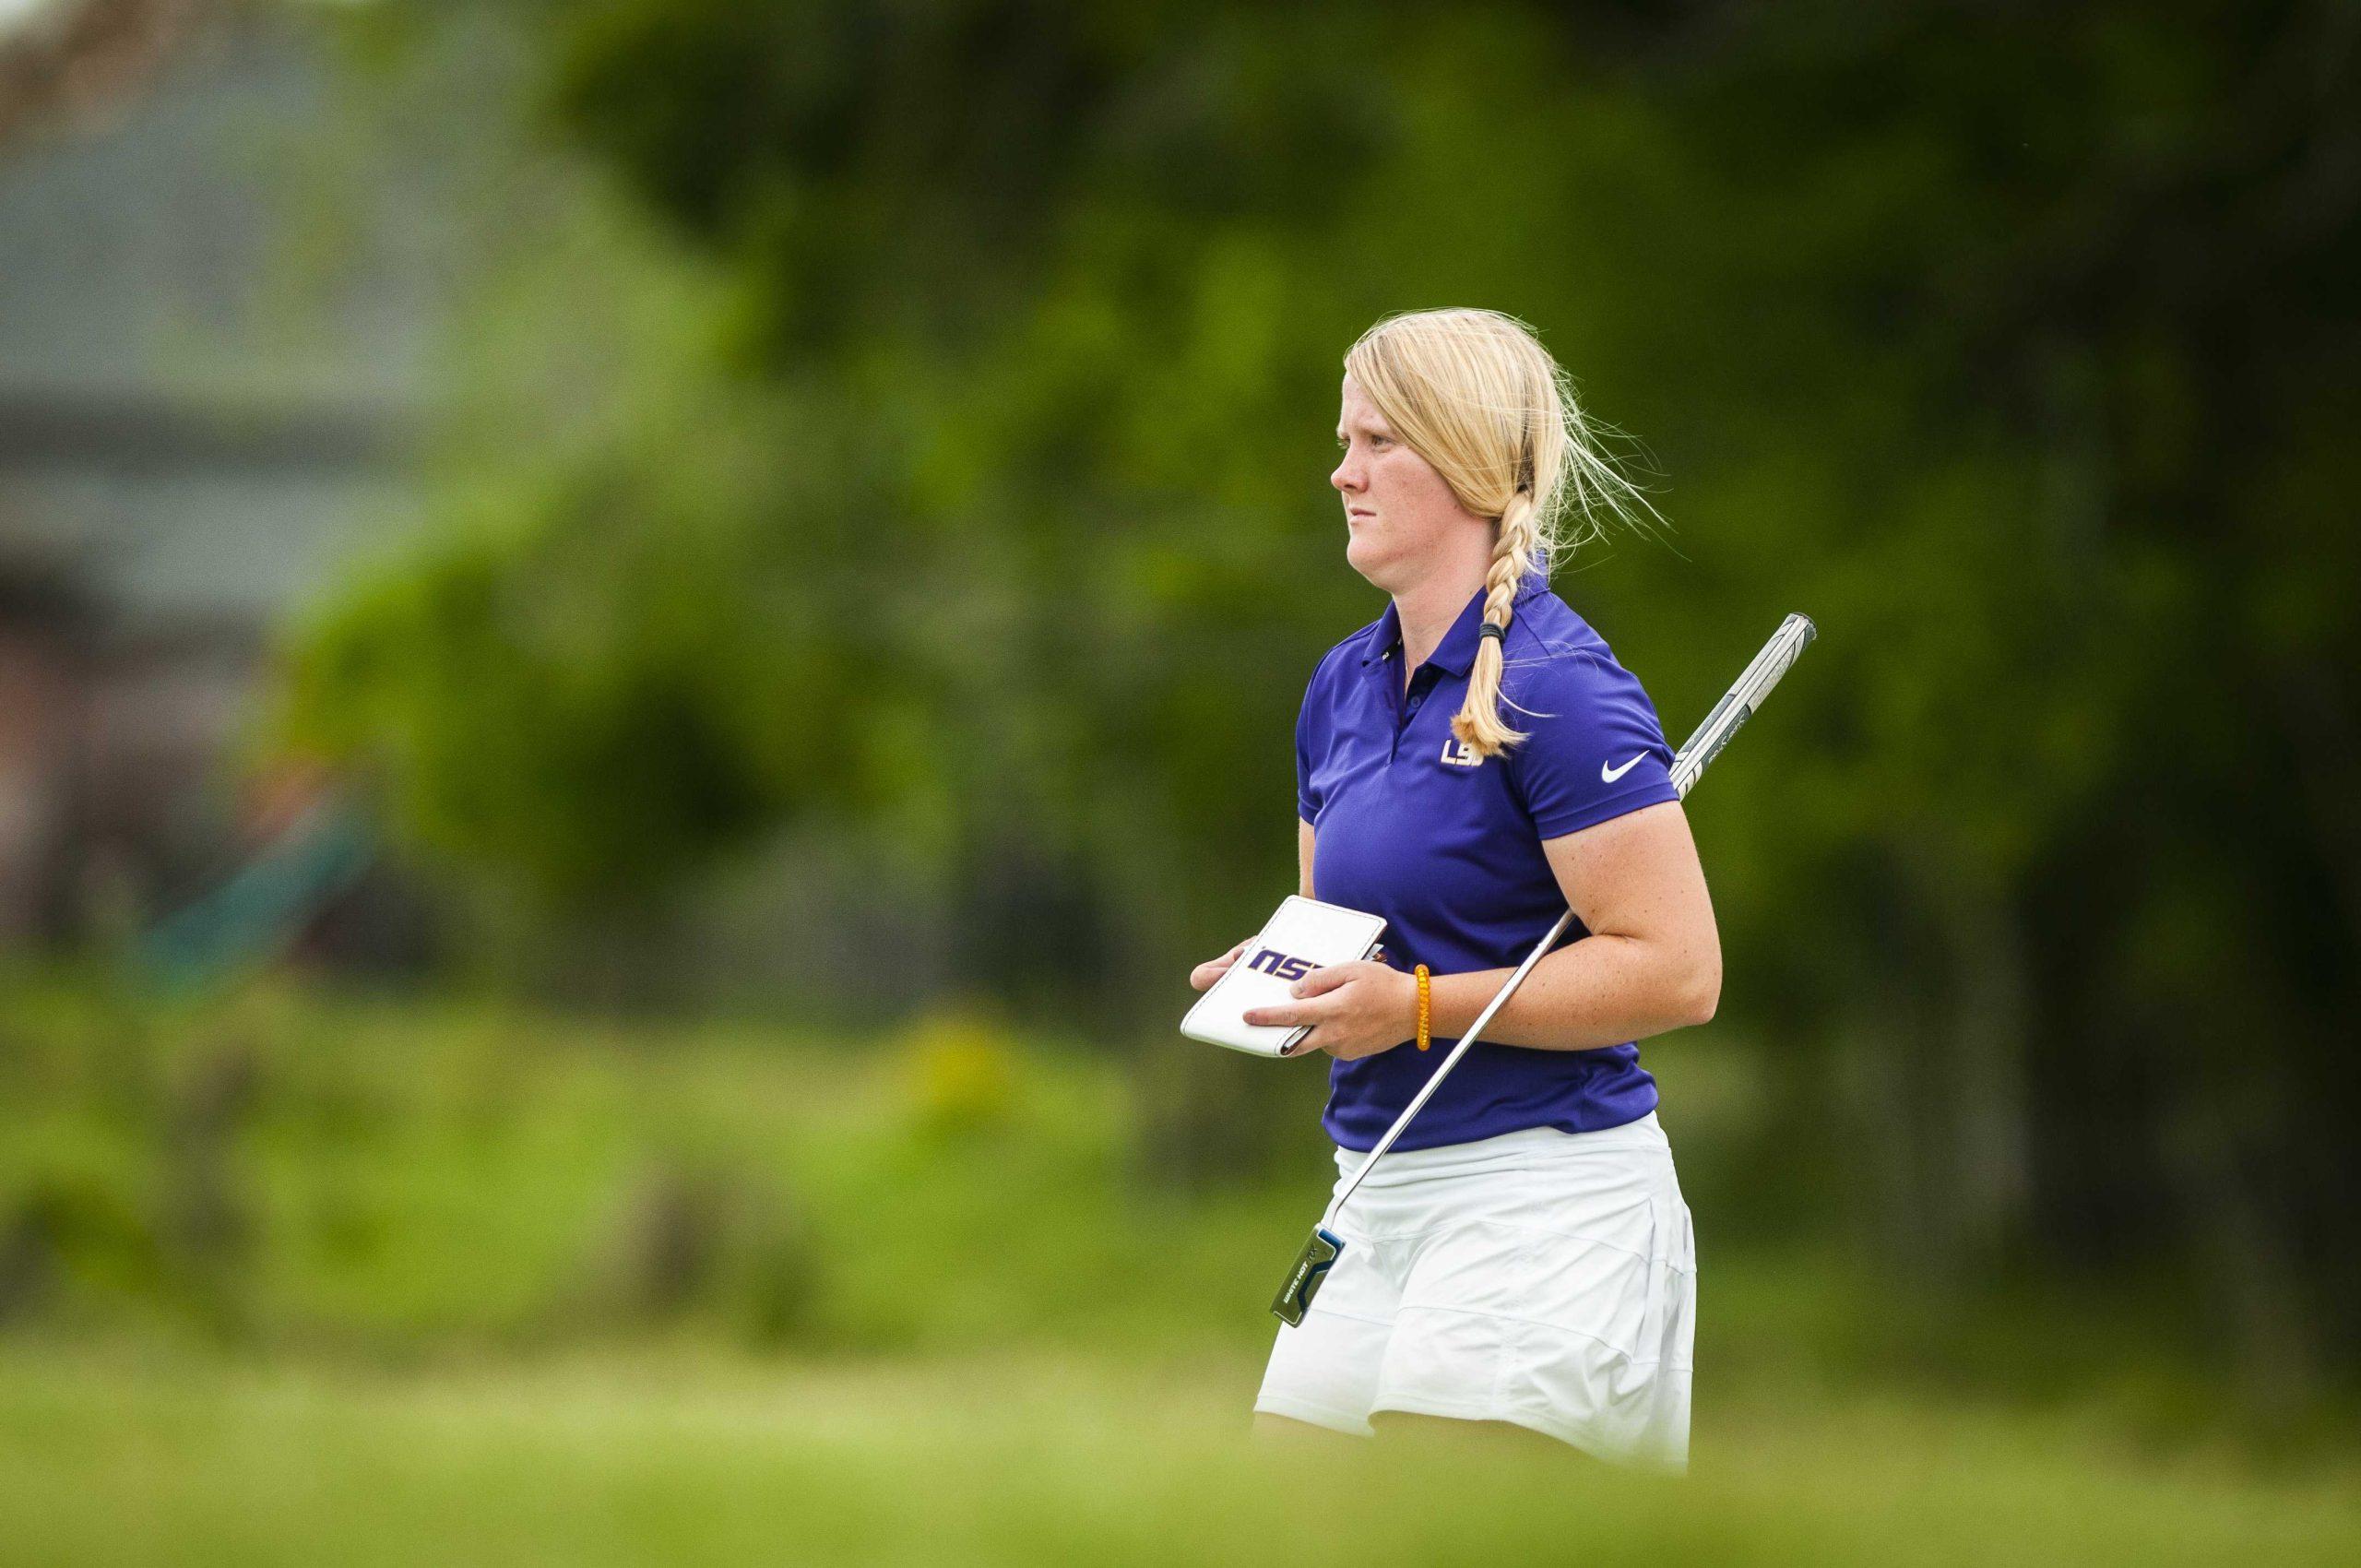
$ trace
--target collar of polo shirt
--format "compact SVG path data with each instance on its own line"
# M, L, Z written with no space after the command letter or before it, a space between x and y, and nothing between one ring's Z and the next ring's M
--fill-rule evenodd
M1428 663L1454 676L1465 677L1470 671L1478 642L1485 593L1479 588L1429 659ZM1390 597L1370 647L1358 662L1367 667L1400 647L1401 638L1397 610ZM1537 571L1527 574L1512 602L1520 604L1538 593L1548 591L1547 576Z

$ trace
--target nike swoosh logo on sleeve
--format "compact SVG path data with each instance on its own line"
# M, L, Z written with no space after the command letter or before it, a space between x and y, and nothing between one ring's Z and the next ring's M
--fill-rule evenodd
M1611 783L1618 780L1638 764L1647 754L1643 752L1618 767L1610 767L1603 759L1601 768L1601 778L1603 782Z

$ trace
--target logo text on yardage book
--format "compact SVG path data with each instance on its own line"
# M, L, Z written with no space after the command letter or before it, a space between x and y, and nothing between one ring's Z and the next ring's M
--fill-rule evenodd
M1260 969L1278 979L1290 980L1301 978L1314 967L1311 960L1284 955L1275 949L1264 948L1248 960L1247 967L1251 969Z

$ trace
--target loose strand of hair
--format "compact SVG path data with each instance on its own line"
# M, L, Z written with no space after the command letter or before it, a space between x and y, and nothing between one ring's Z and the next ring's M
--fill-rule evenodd
M1560 366L1552 374L1564 414L1568 445L1563 510L1574 519L1572 532L1562 542L1567 552L1606 538L1608 523L1619 523L1643 537L1670 546L1665 536L1673 527L1650 499L1646 489L1625 473L1626 466L1655 471L1639 443L1617 426L1585 413L1570 375ZM1635 456L1619 461L1612 449L1617 444L1627 445Z

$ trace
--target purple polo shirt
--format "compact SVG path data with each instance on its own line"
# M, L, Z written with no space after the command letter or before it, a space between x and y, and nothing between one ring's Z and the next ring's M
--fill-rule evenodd
M1513 968L1566 908L1542 843L1677 796L1668 775L1672 756L1649 698L1593 629L1534 575L1520 588L1504 647L1501 717L1530 737L1496 759L1476 761L1451 734L1477 647L1483 596L1477 592L1406 690L1395 609L1328 651L1310 682L1297 728L1299 815L1315 828L1313 890L1318 898L1383 916L1385 960L1406 972L1423 962L1436 974ZM1631 1123L1656 1107L1656 1088L1631 1043L1587 1051L1545 1051L1479 1040L1395 1146L1411 1149L1457 1144L1537 1126L1581 1133ZM1334 1062L1323 1126L1340 1146L1369 1150L1455 1042L1439 1037L1426 1054L1406 1045L1355 1062ZM1560 944L1589 934L1577 919Z

